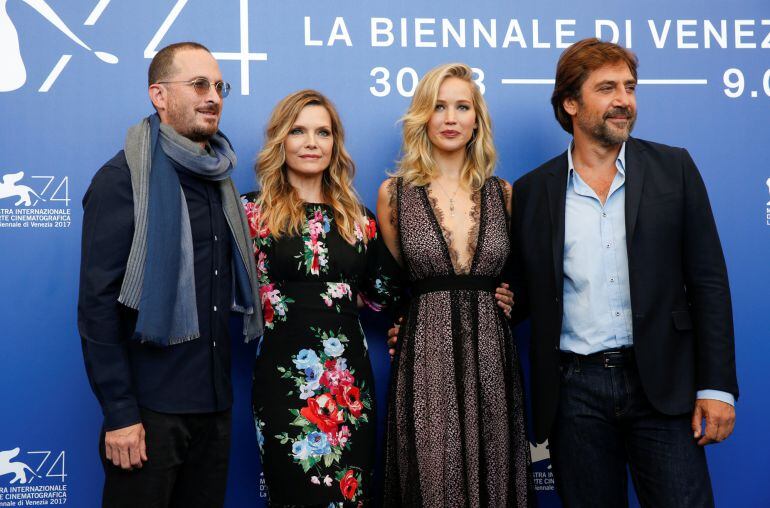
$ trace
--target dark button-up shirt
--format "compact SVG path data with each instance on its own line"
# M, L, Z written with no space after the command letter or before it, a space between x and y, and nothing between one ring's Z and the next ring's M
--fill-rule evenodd
M139 407L166 413L202 413L229 409L232 403L230 368L229 312L232 298L232 249L231 234L223 212L219 185L182 172L178 173L189 212L194 252L194 273L200 338L164 348L132 340L138 313L117 302L133 238L134 222L131 180L124 153L121 151L98 171L83 199L84 208L78 322L87 374L92 388L103 410L105 430L112 430L140 422Z

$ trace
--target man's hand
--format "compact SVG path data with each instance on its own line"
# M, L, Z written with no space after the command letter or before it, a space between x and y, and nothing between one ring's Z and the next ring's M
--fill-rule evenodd
M396 351L396 347L398 340L398 335L400 327L403 322L403 317L399 317L396 323L388 330L387 334L387 338L388 352L390 356L391 362L393 359Z
M733 431L735 423L735 410L733 406L724 402L712 399L697 399L695 405L692 418L692 422L693 438L698 439L697 444L702 446L725 440ZM702 422L705 417L706 422L705 425L705 433L702 429Z
M148 460L146 452L145 433L144 427L140 422L139 423L112 431L105 432L105 442L106 458L116 466L126 470L130 470L136 468L141 468L144 462Z
M514 303L514 293L509 289L509 285L506 283L502 283L496 290L495 297L497 301L497 305L502 308L506 316L506 317L510 318L510 314Z

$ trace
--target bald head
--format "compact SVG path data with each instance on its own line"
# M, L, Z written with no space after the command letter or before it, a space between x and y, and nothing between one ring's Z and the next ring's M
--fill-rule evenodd
M176 72L174 61L178 52L185 50L202 50L211 53L206 47L196 42L180 42L165 47L160 50L151 61L148 72L148 86L166 80Z

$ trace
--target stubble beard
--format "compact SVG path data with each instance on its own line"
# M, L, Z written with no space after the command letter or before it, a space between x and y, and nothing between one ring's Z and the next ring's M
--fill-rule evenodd
M623 143L627 141L634 127L636 119L636 113L629 108L621 110L613 110L604 115L600 121L590 126L589 131L594 139L604 146L615 146ZM626 128L619 128L615 127L610 124L609 117L619 113L625 113L627 116Z
M186 110L178 105L176 102L172 102L169 106L168 112L169 122L179 134L196 143L207 143L214 135L218 130L219 119L213 124L200 124L196 123L196 110Z

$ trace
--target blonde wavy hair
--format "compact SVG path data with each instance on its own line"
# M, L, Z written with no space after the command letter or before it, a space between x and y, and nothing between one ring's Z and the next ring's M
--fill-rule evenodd
M283 234L299 235L306 220L305 203L288 180L285 153L283 144L301 111L307 106L320 106L325 108L330 116L333 141L332 153L329 166L322 174L322 189L324 200L333 209L333 217L340 235L352 245L356 240L356 224L365 232L368 221L365 210L352 185L356 166L344 146L344 133L340 118L333 104L320 92L305 89L291 94L280 101L273 111L266 128L264 145L257 158L255 170L261 192L258 201L263 211L261 215L262 226L267 226L274 238L279 239ZM368 235L363 233L363 240L368 241Z
M428 123L435 110L440 86L448 78L453 77L461 79L470 85L473 105L476 115L477 126L471 139L466 146L466 159L460 175L461 183L474 191L480 189L486 180L493 175L497 157L493 141L491 119L484 99L478 87L473 81L471 67L461 63L451 63L435 67L426 74L418 85L409 108L402 119L403 131L402 155L392 176L403 178L405 182L414 186L423 186L429 184L438 174L438 168L433 156L433 146L428 136Z

